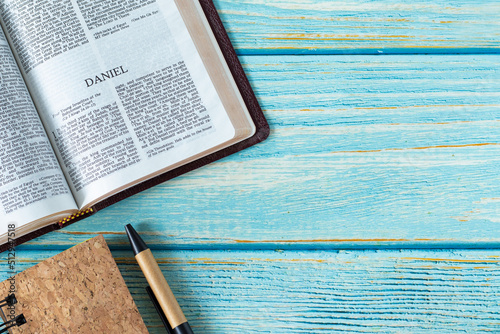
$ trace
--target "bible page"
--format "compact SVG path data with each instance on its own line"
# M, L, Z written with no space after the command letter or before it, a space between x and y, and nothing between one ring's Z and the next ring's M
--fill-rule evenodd
M177 8L174 0L56 0L23 1L19 0L0 0L2 18L29 88L78 205L83 207L139 179L147 177L161 169L178 163L228 141L235 136L235 131Z
M59 211L62 218L77 210L76 204L70 192L67 184L34 106L16 63L1 28L0 29L0 235L4 235L9 231L14 231L19 235L25 224L38 221Z

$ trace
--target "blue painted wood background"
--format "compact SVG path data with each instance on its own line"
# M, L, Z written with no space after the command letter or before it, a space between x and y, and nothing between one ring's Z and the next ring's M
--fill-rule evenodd
M500 332L500 3L496 1L450 0L390 1L251 0L215 1L216 5L272 128L268 141L121 202L59 232L52 233L17 248L18 271L28 267L97 234L103 233L151 333L165 333L143 289L146 283L130 251L122 226L132 222L152 249L196 333L465 333ZM2 278L7 278L6 266L0 266Z

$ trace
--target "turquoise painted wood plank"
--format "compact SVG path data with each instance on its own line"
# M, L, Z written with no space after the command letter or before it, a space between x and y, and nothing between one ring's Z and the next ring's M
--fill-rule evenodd
M500 102L500 42L500 5L497 1L447 0L438 3L418 0L407 4L394 1L300 1L220 0L215 2L239 54L255 55L241 59L273 130L267 142L130 198L60 232L52 233L17 248L17 267L19 271L102 231L152 334L164 331L144 292L145 281L130 252L122 227L132 222L155 251L161 266L196 333L429 333L500 332L500 228ZM458 56L271 56L281 54L345 54L411 54L462 53ZM455 248L454 250L387 250L383 248ZM0 263L0 278L7 278L5 252Z
M217 0L215 3L232 40L240 54L314 54L323 53L327 54L362 53L368 54L397 53L498 53L500 49L500 3L495 0L452 0L440 1L420 0L407 2L390 0L373 0L369 1L355 0L342 1L298 0L294 1L284 0L241 0L231 1Z
M500 331L500 252L491 250L484 251L446 250L425 251L419 250L395 251L252 251L154 251L160 266L193 328L196 333L425 333L480 333ZM130 251L112 250L113 255L151 333L164 333L158 318L145 293L146 282ZM55 251L17 251L17 269L21 270L58 252ZM0 265L0 277L7 278L5 265Z
M500 247L500 57L493 55L476 56L396 56L392 57L360 56L243 57L244 66L273 129L269 141L127 199L61 231L38 238L25 247L59 248L85 239L98 232L122 235L125 223L141 224L147 232L145 239L154 248L223 248L239 249L310 248L425 247Z

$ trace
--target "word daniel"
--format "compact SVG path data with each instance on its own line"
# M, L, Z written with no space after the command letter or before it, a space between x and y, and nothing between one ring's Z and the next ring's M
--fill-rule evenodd
M95 78L89 78L85 79L85 82L88 88L96 84L103 82L107 79L111 79L122 74L129 72L122 67L124 66L120 66L115 68L108 70L105 72L95 76Z

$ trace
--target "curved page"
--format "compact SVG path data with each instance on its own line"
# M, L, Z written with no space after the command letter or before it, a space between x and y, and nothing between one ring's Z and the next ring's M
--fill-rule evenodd
M69 189L23 80L3 33L0 28L0 238L4 244L7 232L12 236L19 236L23 230L27 229L26 223L37 222L49 216L55 220L58 213L62 217L78 209Z

